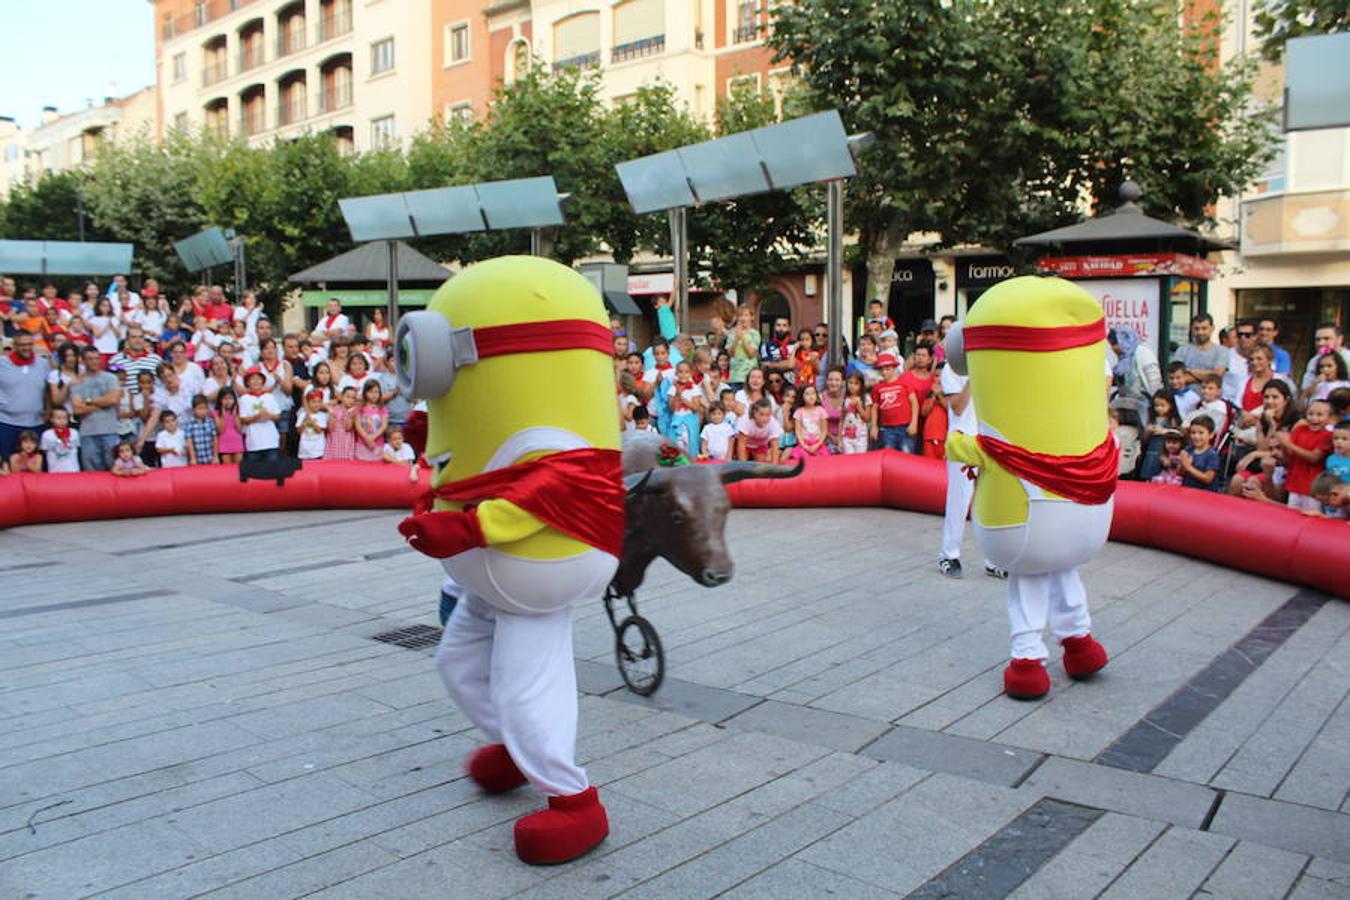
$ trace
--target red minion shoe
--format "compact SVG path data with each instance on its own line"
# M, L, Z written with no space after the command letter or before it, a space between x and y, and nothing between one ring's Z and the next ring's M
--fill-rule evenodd
M1062 660L1066 673L1072 678L1077 679L1086 678L1103 668L1108 663L1108 656L1105 648L1088 633L1082 636L1065 638L1061 643L1064 651Z
M465 766L468 774L485 792L492 794L506 792L524 784L527 779L511 758L505 746L501 744L491 744L478 749L467 758Z
M609 829L606 812L599 800L597 790L593 786L575 795L548 797L548 808L523 817L516 822L514 832L517 856L524 862L536 865L547 865L563 863L580 857L594 848L607 836Z
M1026 700L1040 699L1050 691L1051 682L1043 661L1039 659L1014 658L1004 670L1004 688L1007 695L1015 699Z

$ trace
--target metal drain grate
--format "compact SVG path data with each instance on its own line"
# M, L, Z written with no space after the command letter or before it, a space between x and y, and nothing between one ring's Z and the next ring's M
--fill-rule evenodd
M442 628L422 624L418 624L399 629L381 633L371 636L372 640L393 644L402 648L415 650L433 647L439 644L442 634Z

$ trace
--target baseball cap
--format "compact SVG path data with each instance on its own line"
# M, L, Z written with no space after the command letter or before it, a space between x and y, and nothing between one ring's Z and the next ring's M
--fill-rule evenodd
M876 367L880 368L889 367L899 367L899 360L895 353L887 351L878 355Z
M932 331L936 332L938 330L938 326L935 320L929 319L924 319L919 326L919 332Z

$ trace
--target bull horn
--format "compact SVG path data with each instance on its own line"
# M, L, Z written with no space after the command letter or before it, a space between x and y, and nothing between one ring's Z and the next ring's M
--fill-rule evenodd
M723 463L719 465L721 480L724 485L734 483L742 480L764 478L788 478L795 477L804 470L804 460L798 460L797 465L791 468L773 464L741 461Z
M626 491L629 496L637 496L647 492L650 480L656 475L656 470L652 469L645 472L631 474L624 476L624 482Z

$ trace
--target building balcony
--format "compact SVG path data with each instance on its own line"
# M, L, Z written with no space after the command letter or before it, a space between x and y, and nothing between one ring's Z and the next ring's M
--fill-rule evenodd
M613 46L611 53L611 62L615 64L635 59L661 54L665 52L666 40L665 35L661 34Z
M736 44L756 42L760 39L761 29L759 25L742 25L735 28L733 34L733 42Z
M260 44L257 46L246 48L240 52L238 59L238 71L241 73L246 72L261 66L265 63L265 56L264 47Z
M322 16L317 31L317 39L319 43L334 39L351 32L353 28L351 12L350 10Z
M1278 194L1253 197L1241 202L1241 253L1245 258L1286 254L1350 252L1350 189Z
M205 66L202 73L202 87L208 87L226 79L229 75L227 63L224 60Z
M193 12L163 22L161 26L161 35L163 40L169 40L206 25L241 8L256 2L256 0L210 0L210 2L199 2L194 8Z
M303 27L288 32L284 32L277 37L276 44L276 57L280 58L306 49L306 39Z
M599 68L601 52L597 51L577 55L556 61L552 66L554 73L570 68L582 70Z
M353 102L351 86L342 86L322 90L319 94L319 101L318 106L319 114L331 113L351 106Z
M307 104L304 96L300 95L294 99L278 103L276 122L278 127L282 127L299 123L307 117Z

